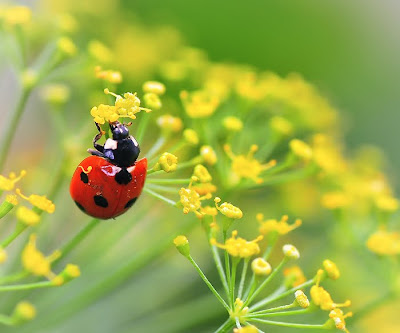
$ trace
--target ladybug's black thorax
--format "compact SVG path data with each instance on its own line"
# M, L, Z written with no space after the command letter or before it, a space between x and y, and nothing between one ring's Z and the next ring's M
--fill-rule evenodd
M134 164L138 157L140 152L140 149L135 139L131 135L130 137L118 140L110 139L107 140L104 146L104 156L113 164L120 167L128 167L134 165Z

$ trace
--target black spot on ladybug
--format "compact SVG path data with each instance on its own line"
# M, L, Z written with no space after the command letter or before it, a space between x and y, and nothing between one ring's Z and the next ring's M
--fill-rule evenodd
M88 175L84 172L82 171L80 174L80 178L83 183L87 184L89 181Z
M94 198L93 198L96 205L104 208L108 207L108 202L106 198L101 195L95 195Z
M86 212L85 208L78 202L76 201L74 201L77 206L82 212Z
M134 198L128 201L125 206L124 208L126 209L129 208L136 202L137 198L138 197Z
M122 185L126 185L130 183L132 179L132 175L128 172L126 168L122 168L121 171L120 171L115 175L115 179L117 183Z

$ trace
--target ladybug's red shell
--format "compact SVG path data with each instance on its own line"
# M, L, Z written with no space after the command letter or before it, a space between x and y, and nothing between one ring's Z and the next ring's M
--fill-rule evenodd
M70 186L70 193L72 198L80 209L90 216L102 219L109 219L120 215L127 211L135 202L141 193L144 186L147 170L147 158L139 159L132 167L122 168L112 164L104 158L96 156L90 156L83 160L76 169L73 175Z

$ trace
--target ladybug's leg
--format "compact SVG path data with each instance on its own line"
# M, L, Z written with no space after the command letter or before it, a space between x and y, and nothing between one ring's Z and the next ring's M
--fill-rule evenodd
M86 150L92 155L93 155L105 158L104 154L101 152L97 150L91 149Z
M102 153L103 153L104 149L104 147L96 142L99 141L103 134L103 132L100 127L96 122L95 124L96 126L99 131L99 133L94 137L93 141L93 145L95 149Z

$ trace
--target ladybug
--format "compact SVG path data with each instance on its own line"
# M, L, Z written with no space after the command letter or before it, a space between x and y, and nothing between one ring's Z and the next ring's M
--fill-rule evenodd
M94 137L93 142L94 149L87 149L92 156L85 158L78 166L73 175L70 186L70 193L72 198L78 207L85 213L96 218L105 219L115 218L128 210L136 201L143 189L147 172L147 158L137 160L140 152L139 146L135 138L129 134L129 130L125 125L118 122L114 122L109 124L112 134L112 138L108 138L103 146L96 142L102 137L103 133L96 122L99 133Z

